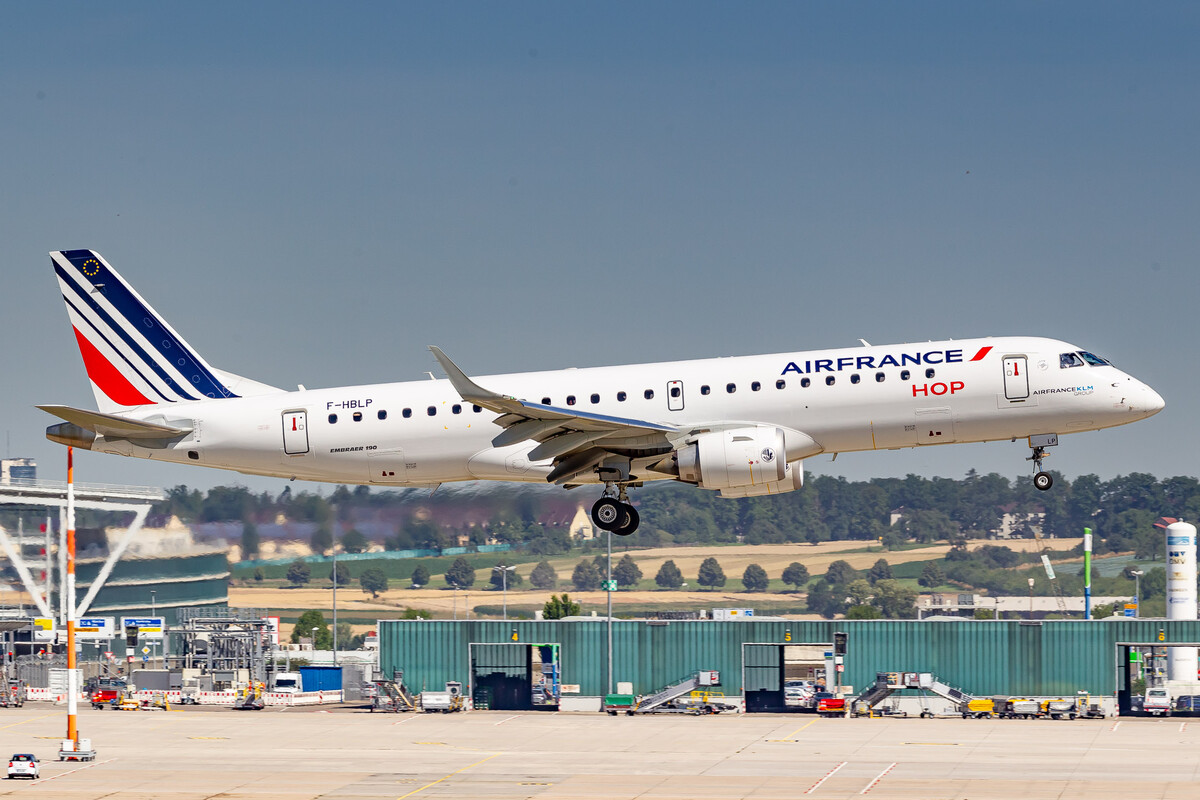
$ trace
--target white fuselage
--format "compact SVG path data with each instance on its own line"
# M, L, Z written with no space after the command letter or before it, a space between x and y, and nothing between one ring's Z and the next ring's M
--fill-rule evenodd
M474 378L481 387L506 395L565 409L656 422L681 428L735 422L774 425L806 434L826 453L1013 439L1040 434L1065 434L1126 424L1157 413L1164 401L1151 388L1107 363L1061 367L1061 354L1081 351L1076 346L1042 337L991 338L486 376ZM125 413L127 417L193 428L193 432L172 446L153 448L125 440L96 439L92 450L303 480L418 487L468 480L545 481L551 461L531 462L528 455L537 442L528 441L496 449L490 441L504 429L493 423L497 415L464 402L448 380L419 381L300 391L146 407ZM668 479L671 475L639 474L642 480Z

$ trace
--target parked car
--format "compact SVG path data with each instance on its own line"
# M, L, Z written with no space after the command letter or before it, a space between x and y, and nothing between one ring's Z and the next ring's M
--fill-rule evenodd
M7 776L10 779L19 777L23 777L31 779L36 779L40 777L38 760L33 754L23 753L13 754L9 760Z
M1156 716L1161 715L1170 716L1172 708L1172 700L1169 692L1166 688L1158 687L1147 689L1143 699L1143 711Z

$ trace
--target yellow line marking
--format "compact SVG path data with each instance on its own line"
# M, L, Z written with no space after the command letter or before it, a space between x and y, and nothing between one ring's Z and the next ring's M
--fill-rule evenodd
M949 743L927 742L903 742L904 745L927 746L960 746L960 743Z
M786 738L792 739L799 733L803 731L813 724L819 720L813 719L795 731Z
M419 793L448 779L458 774L481 764L500 755L500 753L493 753L493 754L481 760L452 772L445 776L407 793L396 799L401 800Z
M25 720L7 725L0 726L0 730L13 727L20 725L50 716L60 715L66 712L51 712L46 714L45 714ZM53 738L65 738L63 737L50 737Z

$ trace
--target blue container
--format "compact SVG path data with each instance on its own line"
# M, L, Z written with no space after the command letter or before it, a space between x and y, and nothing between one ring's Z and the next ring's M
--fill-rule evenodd
M298 669L301 676L302 688L303 692L328 691L340 691L342 687L342 667L310 666L303 666Z

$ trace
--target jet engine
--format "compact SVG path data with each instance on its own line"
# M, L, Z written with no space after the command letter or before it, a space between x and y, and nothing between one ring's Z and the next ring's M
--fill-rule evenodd
M789 464L785 429L765 426L745 426L702 433L674 453L679 479L705 489L720 490L722 497L745 497L787 492L802 487L803 474L798 460L795 465Z

